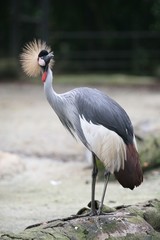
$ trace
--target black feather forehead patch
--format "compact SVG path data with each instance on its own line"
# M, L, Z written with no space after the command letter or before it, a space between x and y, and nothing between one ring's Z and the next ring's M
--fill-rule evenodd
M49 52L45 50L43 50L38 54L38 58L39 57L45 56L49 54Z

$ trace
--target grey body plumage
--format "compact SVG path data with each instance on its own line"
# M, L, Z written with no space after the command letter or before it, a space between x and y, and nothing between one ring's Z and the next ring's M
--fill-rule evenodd
M86 140L82 130L79 118L83 116L87 121L97 125L102 125L107 128L115 132L122 138L125 143L133 143L133 129L132 124L127 114L123 108L116 102L104 93L96 89L86 87L76 88L70 91L63 94L56 94L51 87L46 87L45 85L45 90L46 96L51 106L54 110L62 123L74 137L75 133L80 139L87 148L89 145ZM56 97L53 99L53 95Z

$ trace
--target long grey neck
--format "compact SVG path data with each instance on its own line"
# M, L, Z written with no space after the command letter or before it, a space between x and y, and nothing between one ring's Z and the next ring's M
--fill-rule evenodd
M45 82L44 85L44 91L47 99L49 103L54 110L58 116L63 125L65 126L72 135L73 136L75 136L75 134L73 133L77 132L77 134L86 147L88 144L86 140L82 130L80 124L78 116L78 113L72 101L65 97L64 94L57 94L54 90L52 86L52 78L53 78L51 69L49 68L47 73L47 77ZM70 96L73 101L74 98L74 94L72 95L70 91ZM78 129L77 131L75 130Z
M66 104L65 98L60 95L62 94L57 94L54 90L52 86L52 78L53 78L51 69L48 69L47 76L46 80L44 84L44 91L47 99L49 103L58 116L63 125L67 128L70 133L74 136L72 132L73 128L73 127L69 118L70 114L68 114Z
M59 102L61 102L61 98L60 95L55 92L53 88L52 83L53 77L52 72L50 68L48 68L47 77L45 82L44 83L44 91L47 99L52 108L57 112L56 109L57 111L57 106L59 106Z

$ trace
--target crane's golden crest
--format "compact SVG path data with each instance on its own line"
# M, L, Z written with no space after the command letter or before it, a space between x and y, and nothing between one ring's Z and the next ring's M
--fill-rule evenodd
M40 66L38 63L38 57L39 53L43 50L45 50L49 52L51 51L51 48L48 46L47 46L46 42L45 42L41 40L33 40L33 41L26 44L23 48L23 50L21 54L20 55L20 60L23 71L29 76L32 77L36 77L40 74L41 70ZM51 60L49 64L49 65L51 68L53 64L53 60Z

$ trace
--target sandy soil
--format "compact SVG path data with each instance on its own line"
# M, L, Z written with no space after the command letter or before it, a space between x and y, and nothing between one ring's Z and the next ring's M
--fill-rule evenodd
M91 173L90 164L87 160L85 148L81 144L76 142L63 127L45 99L43 91L43 86L28 84L19 84L0 84L0 184L0 231L10 231L14 232L21 231L28 225L76 213L82 207L86 206L90 199L90 177ZM159 89L153 88L143 88L101 87L101 90L105 91L116 100L125 108L135 125L140 124L145 132L146 126L152 129L159 124L160 114L160 98ZM153 198L160 198L160 170L155 170L145 175L143 184L133 191L124 189L116 182L110 182L108 188L107 195L105 199L105 203L111 206L122 204L130 204L144 201ZM103 183L98 181L97 185L96 198L100 200L103 187ZM56 86L57 92L63 92L74 87Z

